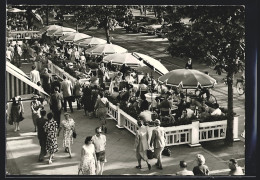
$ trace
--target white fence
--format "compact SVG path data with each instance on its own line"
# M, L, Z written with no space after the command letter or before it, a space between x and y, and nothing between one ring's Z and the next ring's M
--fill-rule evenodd
M200 146L200 142L217 140L221 139L225 139L226 135L227 124L227 120L223 120L221 121L207 122L201 123L198 121L194 121L190 124L177 126L165 127L166 137L166 142L167 146L179 145L183 144L187 144L192 147ZM124 128L131 132L134 136L138 128L137 120L132 117L122 110L120 109L118 105L115 105L109 102L108 112L107 115L117 122L117 128ZM77 80L62 69L55 65L49 60L48 68L54 73L61 77L64 75L74 83ZM233 137L234 141L239 140L238 135L238 117L234 117L233 128ZM149 127L148 130L150 135L154 127Z
M7 32L7 39L10 40L19 40L34 39L40 39L41 37L41 35L37 34L40 32L38 31L10 31L12 32Z

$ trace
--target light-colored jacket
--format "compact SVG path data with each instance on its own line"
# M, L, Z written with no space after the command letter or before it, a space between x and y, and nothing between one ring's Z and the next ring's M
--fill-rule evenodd
M161 148L166 146L166 137L165 132L163 127L157 126L152 132L151 143L150 141L150 146L154 146L154 148Z
M73 88L72 83L70 80L67 79L61 82L61 90L63 94L64 99L65 97L69 97L72 96L72 92Z
M40 81L40 76L39 71L35 70L32 70L30 73L30 78L32 82L36 83Z

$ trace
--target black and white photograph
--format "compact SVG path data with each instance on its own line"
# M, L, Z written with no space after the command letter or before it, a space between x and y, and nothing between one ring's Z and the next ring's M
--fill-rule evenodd
M137 176L206 176L245 176L247 163L246 148L247 125L246 112L246 7L242 5L62 5L40 4L36 5L10 4L6 3L6 79L5 83L6 119L6 149L5 166L6 177L14 175L73 175L82 176L86 175L109 176L120 175Z

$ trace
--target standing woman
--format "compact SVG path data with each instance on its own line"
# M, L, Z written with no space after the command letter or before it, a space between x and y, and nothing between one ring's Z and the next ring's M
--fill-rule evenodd
M41 117L40 115L40 111L43 107L40 101L38 100L39 96L38 95L34 95L33 98L33 102L32 100L31 104L32 118L35 129L35 132L37 132L36 120Z
M50 155L49 160L49 164L53 163L52 162L52 159L54 155L54 153L58 152L58 148L57 137L58 126L57 122L53 119L53 115L52 113L48 113L47 116L48 121L45 123L44 128L45 131L47 135L46 148Z
M85 175L96 175L96 171L97 161L94 144L92 142L92 138L93 137L89 136L85 138L85 143L82 147L81 152L81 160L79 166L79 171L82 171L82 174Z
M15 126L15 130L14 130L15 132L20 130L19 123L21 120L20 118L23 113L24 113L24 109L23 105L21 101L21 99L18 95L17 97L13 97L12 100L12 104L11 108L10 117L9 116L10 120L9 121L13 122Z
M69 154L70 159L72 157L71 154L71 145L73 144L73 140L72 133L73 135L73 130L75 130L75 123L73 119L71 117L70 119L70 114L66 112L65 114L64 112L65 120L62 121L61 124L60 128L58 132L58 137L61 130L62 128L63 130L63 147L65 147L65 152L68 152Z
M104 93L102 92L99 93L100 98L98 98L95 105L95 109L97 109L97 113L99 120L100 118L102 130L103 131L106 133L107 133L106 120L107 110L108 104L108 100L105 96L104 98Z

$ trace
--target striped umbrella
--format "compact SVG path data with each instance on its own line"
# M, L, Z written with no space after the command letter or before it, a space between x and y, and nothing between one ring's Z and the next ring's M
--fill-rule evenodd
M203 87L212 87L216 84L216 80L208 75L197 70L191 69L175 69L177 70L173 70L158 78L158 81L161 83L165 83L166 85L179 87L180 86L184 89L194 89L198 88L199 85Z

